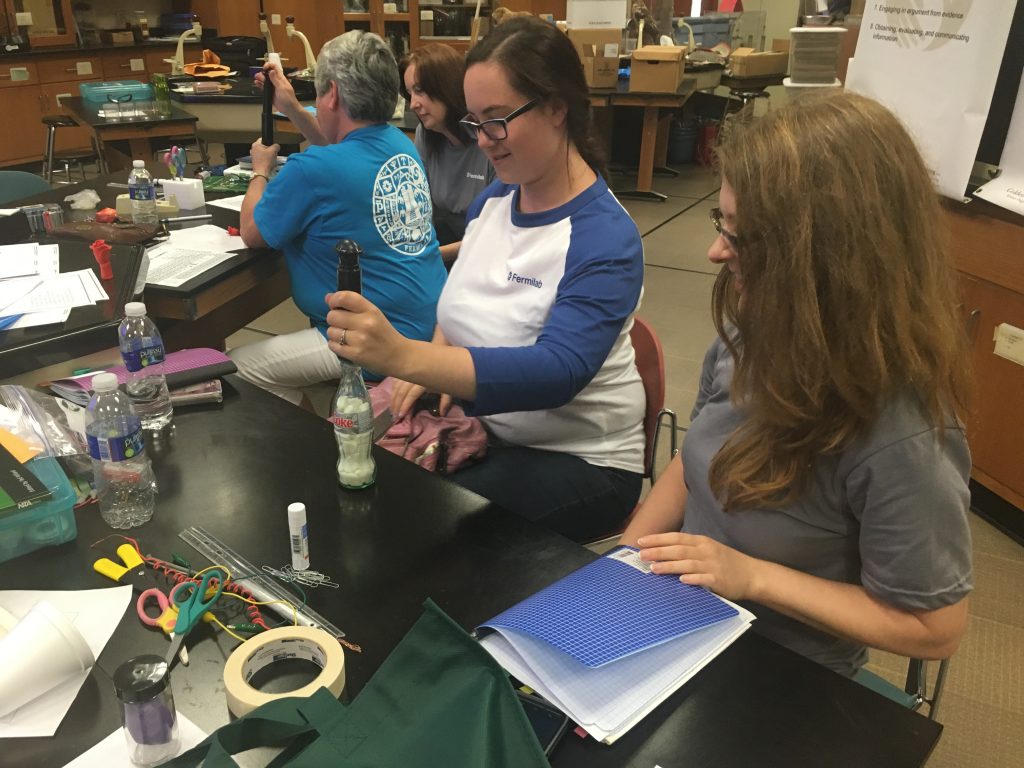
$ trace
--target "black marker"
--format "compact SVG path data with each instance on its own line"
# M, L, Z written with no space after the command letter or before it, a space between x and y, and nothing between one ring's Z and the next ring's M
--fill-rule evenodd
M274 117L273 112L274 88L269 71L265 69L262 121L262 144L268 147L274 145ZM280 54L270 52L267 56L267 63L280 65Z

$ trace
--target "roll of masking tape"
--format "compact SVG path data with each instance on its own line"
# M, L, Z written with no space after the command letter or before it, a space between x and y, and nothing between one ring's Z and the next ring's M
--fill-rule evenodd
M322 629L299 626L274 628L248 639L230 655L225 665L224 679L228 708L237 718L268 702L290 696L308 696L321 687L326 687L336 696L340 696L345 684L344 652L335 638ZM283 693L265 693L252 687L249 681L258 673L269 665L285 659L302 659L312 662L321 668L321 672L313 681L298 689Z

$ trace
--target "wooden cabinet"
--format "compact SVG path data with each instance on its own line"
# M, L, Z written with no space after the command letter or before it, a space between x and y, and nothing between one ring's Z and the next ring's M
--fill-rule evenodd
M135 80L145 82L149 81L149 71L146 51L138 49L131 49L123 51L109 51L102 54L102 71L103 79L108 81Z
M158 73L169 74L171 73L172 66L168 59L173 59L176 52L176 46L163 47L165 48L155 48L147 49L144 55L147 71L150 75Z
M388 41L396 57L400 57L419 44L419 5L417 0L343 0L342 5L344 30L362 29L374 32Z
M192 12L200 17L200 22L204 28L216 29L218 36L230 36L239 35L260 36L258 13L260 4L256 2L239 2L239 0L192 0L186 7L191 8Z
M35 62L20 60L13 62L0 62L0 110L4 116L3 141L0 141L0 165L9 165L31 160L33 156L41 157L42 143L41 121L43 109L39 85L39 71Z
M5 117L4 137L0 144L0 165L7 165L30 161L42 157L44 139L41 120L43 113L40 90L38 85L29 85L22 87L14 87L0 91L0 100Z
M282 57L285 67L306 68L305 52L299 37L288 38L286 30L286 21L289 16L294 17L295 29L307 37L312 52L315 57L325 43L346 31L342 18L342 0L264 0L264 8L267 14L275 47ZM275 19L281 23L274 24Z
M1002 322L1024 329L1024 219L979 201L966 205L946 201L945 206L951 234L954 263L960 274L961 295L971 340L971 359L974 385L967 427L973 462L972 476L976 481L1019 509L1024 509L1024 366L994 354L994 331Z
M45 83L68 82L80 82L98 79L103 79L102 63L100 55L95 53L77 53L58 56L48 56L39 59L36 63L39 73L40 82Z

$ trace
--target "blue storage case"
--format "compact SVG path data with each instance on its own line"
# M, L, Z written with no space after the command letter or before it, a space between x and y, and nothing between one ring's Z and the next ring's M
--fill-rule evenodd
M76 500L76 495L71 484L57 460L50 457L37 457L24 465L52 491L52 498L22 510L0 515L0 563L46 546L57 545L77 538L77 530L73 508Z
M93 83L89 82L80 84L80 91L82 98L89 102L101 104L121 99L128 94L132 98L125 101L145 101L153 99L153 90L151 85L135 80Z

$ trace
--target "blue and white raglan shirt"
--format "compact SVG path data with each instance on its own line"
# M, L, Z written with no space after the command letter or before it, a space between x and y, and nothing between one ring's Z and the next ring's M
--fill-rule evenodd
M326 294L336 290L338 257L334 249L339 239L350 238L365 250L361 259L362 293L382 311L394 327L407 338L431 340L436 316L436 303L446 276L432 224L432 207L425 172L414 144L398 129L387 124L375 124L351 131L340 143L312 147L291 156L265 190L254 210L254 221L266 244L285 253L294 301L326 338Z
M573 454L592 464L641 473L643 460L645 398L629 334L643 288L643 244L633 221L599 176L590 187L565 205L540 213L519 212L519 187L493 182L467 210L467 227L460 251L438 303L438 324L450 344L469 349L476 372L476 400L465 404L468 413L480 416L493 436L516 445Z

